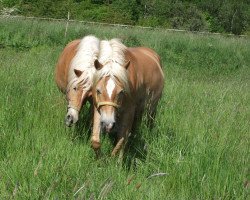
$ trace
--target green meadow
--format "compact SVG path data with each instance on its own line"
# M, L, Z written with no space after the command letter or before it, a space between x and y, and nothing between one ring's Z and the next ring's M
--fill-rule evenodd
M132 199L156 199L248 199L250 194L250 86L250 39L230 36L171 32L161 29L145 29L91 25L82 23L70 23L65 37L65 23L1 18L0 25L0 199ZM111 141L108 136L102 135L102 156L98 160L90 146L90 127L88 105L81 111L81 118L75 126L69 128L64 125L64 119L66 112L66 97L57 89L54 79L54 71L58 56L68 42L92 33L102 39L121 38L127 46L146 46L152 48L161 56L165 75L165 86L163 95L159 104L154 128L150 130L142 123L136 132L132 135L122 164L117 163L117 158L110 158L112 146Z

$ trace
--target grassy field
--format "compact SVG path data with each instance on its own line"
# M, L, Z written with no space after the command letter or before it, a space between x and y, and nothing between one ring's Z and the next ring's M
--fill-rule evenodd
M248 199L250 184L250 123L250 92L249 88L250 78L250 39L246 38L167 32L163 30L145 30L133 28L122 28L103 26L95 26L74 23L70 24L66 39L64 36L65 24L57 22L25 21L20 20L0 19L0 159L0 199L157 199ZM81 113L81 119L77 125L67 129L64 124L64 117L66 113L66 102L64 97L58 90L53 79L55 64L60 53L67 42L87 34L93 34L103 39L116 37L121 38L127 46L147 46L156 50L162 57L166 79L164 93L158 108L155 128L151 132L142 124L137 134L131 138L131 143L122 166L117 164L117 158L110 158L111 146L108 137L102 137L104 155L98 160L95 159L94 153L90 146L89 136L90 128L86 120L88 113L86 109ZM148 177L157 173L167 173L163 176Z

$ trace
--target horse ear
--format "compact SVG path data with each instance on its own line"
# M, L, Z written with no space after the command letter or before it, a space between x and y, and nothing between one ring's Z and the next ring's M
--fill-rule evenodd
M130 64L130 60L128 60L124 66L126 70L128 68Z
M75 69L74 68L74 72L78 78L79 77L80 77L83 72L79 70Z
M103 66L97 59L94 61L94 65L97 70L100 70Z

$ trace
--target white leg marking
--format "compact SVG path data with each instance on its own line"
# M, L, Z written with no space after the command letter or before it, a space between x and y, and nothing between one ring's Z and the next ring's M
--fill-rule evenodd
M106 86L109 97L110 98L111 98L113 91L115 87L115 82L110 78L107 83L107 86Z

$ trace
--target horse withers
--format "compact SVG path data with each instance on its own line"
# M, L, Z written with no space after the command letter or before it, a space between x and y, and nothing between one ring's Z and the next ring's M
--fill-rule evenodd
M79 113L82 106L85 102L91 98L91 88L93 80L93 75L96 70L94 66L94 62L97 58L99 53L99 39L93 36L85 36L84 38L72 41L65 47L58 60L55 71L55 79L58 87L65 95L68 102L67 109L67 113L65 119L66 126L70 126L78 121Z
M92 146L96 152L99 152L100 146L100 132L103 131L110 132L115 126L116 134L116 144L112 152L112 155L116 155L119 150L121 156L122 156L126 142L133 126L140 117L147 106L147 114L150 118L154 117L156 111L156 107L162 93L164 85L164 76L159 56L151 49L144 47L128 48L125 46L117 39L113 39L105 42L106 46L101 43L99 57L95 62L95 66L97 70L94 75L92 91L94 107L94 114L92 138Z

